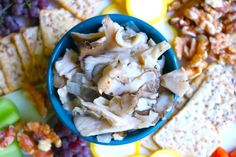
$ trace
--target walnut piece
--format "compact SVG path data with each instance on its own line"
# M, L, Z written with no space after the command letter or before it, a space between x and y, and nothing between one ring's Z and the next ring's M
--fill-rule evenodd
M188 36L183 36L181 37L176 37L176 38L174 42L174 49L177 55L177 58L181 60L183 58L188 59L192 58L193 55L196 48L196 39L194 38L192 38Z
M14 127L10 125L11 126L9 126L0 132L0 149L3 148L5 148L13 142L16 136L15 128Z
M222 30L223 25L216 19L210 14L202 10L195 8L197 7L193 7L189 9L187 9L184 11L184 15L191 20L194 21L197 26L211 35L213 35L217 33L220 33Z
M208 47L209 43L208 38L204 35L199 35L197 41L197 45L196 50L193 56L188 65L192 67L199 67L199 66L203 61L207 59L208 55L207 50L208 52Z
M19 143L22 148L23 149L30 154L35 157L37 157L40 155L46 157L51 157L53 156L53 152L51 151L51 147L53 143L57 148L61 147L61 140L56 134L49 126L50 125L39 123L41 122L28 122L24 127L23 131L17 134L17 138Z

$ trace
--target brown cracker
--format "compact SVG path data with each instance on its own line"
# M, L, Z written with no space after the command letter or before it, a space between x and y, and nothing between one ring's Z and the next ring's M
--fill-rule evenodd
M235 101L236 97L233 91L233 83L232 81L233 77L231 68L228 68L222 65L214 64L209 67L206 73L207 77L206 81L203 82L201 86L193 96L190 101L186 104L180 112L155 134L155 136L153 137L157 144L163 148L168 148L175 149L181 152L184 157L209 157L211 154L219 144L220 135L220 131L225 123L231 121L232 116L234 116L233 109L236 105Z
M11 41L12 36L7 36L0 40L0 65L2 69L7 85L10 91L12 91L19 88L21 85L22 81L24 81L24 76L22 68L22 65L19 58L14 45Z
M2 94L7 93L9 92L9 90L6 83L3 72L1 70L1 66L0 69L0 95L4 95Z
M26 29L22 34L25 42L27 46L27 48L31 55L33 59L32 64L33 62L33 74L31 78L31 81L34 83L42 82L45 81L44 77L45 77L48 60L48 57L45 56L43 52L43 46L42 42L41 33L38 27L33 27Z
M94 0L56 0L60 5L70 12L76 17L81 20L84 20L90 17L94 14L95 6L96 1Z
M63 9L52 9L50 10L41 10L40 13L40 27L42 34L43 43L44 47L44 51L46 56L50 56L55 46L55 45L58 41L67 31L80 22L79 20L75 18L67 11Z
M28 50L24 42L23 38L21 34L16 34L13 36L13 40L17 51L19 56L25 72L25 74L28 80L29 78L32 73L31 71L33 70L32 67L32 59Z

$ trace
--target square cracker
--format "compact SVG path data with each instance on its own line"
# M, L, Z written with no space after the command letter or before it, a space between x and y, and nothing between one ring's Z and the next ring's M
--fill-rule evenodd
M38 83L44 81L44 77L45 77L48 60L49 58L44 55L43 51L43 47L41 33L38 27L32 27L25 29L22 33L22 35L27 46L28 51L29 51L32 57L32 64L33 74L31 78L31 82L34 83Z
M46 56L50 56L55 46L55 45L58 41L67 31L80 22L80 21L72 16L71 13L63 9L52 9L50 10L41 10L40 13L40 27L42 34L43 43L44 47L44 51Z
M232 68L226 68L225 66L214 64L209 67L206 73L207 78L205 82L203 82L201 86L193 96L191 99L176 116L175 116L155 134L153 138L158 145L163 148L168 148L175 149L181 152L184 157L209 157L219 144L220 140L220 132L225 122L232 120L233 110L236 105L236 97L234 93Z
M13 91L19 88L24 80L24 74L22 69L22 65L21 63L15 47L13 43L11 41L12 36L8 36L3 38L0 40L0 66L2 69L6 83L10 91Z
M28 79L29 79L32 73L31 70L32 72L32 58L28 50L21 34L16 34L13 36L13 40L16 47L16 49L20 58L21 62L23 66L24 72L25 70L25 74L27 78Z
M94 0L56 0L60 5L70 12L76 17L81 20L84 20L90 17L94 14L95 9L95 5L96 1Z

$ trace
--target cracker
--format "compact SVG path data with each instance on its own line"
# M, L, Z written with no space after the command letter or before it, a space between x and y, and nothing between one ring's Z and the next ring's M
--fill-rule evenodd
M231 121L231 116L235 114L232 111L236 104L235 102L236 98L233 92L234 90L232 81L233 77L232 73L230 69L220 65L215 64L209 67L206 73L207 78L196 92L191 99L176 116L175 116L155 134L153 138L157 144L163 148L168 148L175 149L181 152L184 157L209 157L211 154L220 143L220 131L225 122Z
M38 28L36 25L36 27L32 27L25 29L22 33L23 38L27 48L32 57L33 57L39 52L34 51L36 45Z
M205 79L206 77L207 76L203 73L202 72L199 76L190 82L190 89L185 93L183 97L179 98L176 103L175 106L177 109L181 109L183 106L192 96L197 90L201 85Z
M8 36L1 39L0 44L0 65L2 69L7 85L10 91L12 91L18 89L21 85L22 81L24 80L24 76L22 68L22 65L19 58L14 45L11 41L12 36Z
M0 95L1 95L5 94L9 92L9 90L6 83L3 72L1 70L1 66L0 68Z
M28 50L27 49L26 44L24 42L23 38L21 34L16 34L13 36L13 40L17 51L24 69L27 79L29 78L32 73L31 70L32 72L32 59Z
M141 146L142 146L150 151L155 151L159 149L155 142L154 141L152 137L154 135L152 134L140 140L141 142Z
M43 46L42 42L41 33L38 27L33 27L26 29L22 34L25 42L27 46L27 48L30 53L32 57L33 69L34 69L33 74L31 78L32 83L36 83L44 81L44 77L45 77L48 60L48 57L45 56L43 52Z
M44 50L46 56L50 56L55 46L55 45L59 40L67 31L80 22L79 20L75 18L67 11L63 9L52 9L50 10L41 10L40 13L40 27L42 34L43 44L45 49Z
M84 20L92 16L93 16L95 9L95 5L96 1L94 0L56 0L60 5L70 12L76 17L81 20Z

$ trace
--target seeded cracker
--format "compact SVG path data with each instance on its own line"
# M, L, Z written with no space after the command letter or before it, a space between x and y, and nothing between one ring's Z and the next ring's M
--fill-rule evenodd
M33 74L31 80L31 81L35 83L36 82L43 81L46 73L47 64L48 60L48 57L45 56L43 52L43 47L41 33L38 27L30 27L32 28L28 28L22 32L22 35L27 46L27 48L30 53L32 57L33 69L34 67Z
M45 55L50 56L55 46L55 45L58 41L67 31L80 22L79 20L75 18L67 11L63 9L52 9L50 10L41 10L40 13L40 27L42 34L43 43L45 50L44 48Z
M216 65L211 65L206 73L207 78L191 99L180 112L163 127L155 134L153 138L157 144L163 148L170 148L175 149L180 151L184 157L209 157L211 154L219 144L220 135L220 131L225 124L234 119L234 112L236 104L236 96L234 95L233 72L232 67L228 66Z
M13 36L9 36L2 38L0 42L0 66L2 69L9 91L12 91L19 88L24 79L22 67L20 60L17 54L15 46L11 43L11 37Z
M94 14L95 6L95 0L56 0L60 5L70 12L76 17L81 20L84 20L90 17Z
M23 38L21 34L16 34L13 36L13 40L16 47L16 49L20 58L22 64L25 72L25 74L28 80L29 77L30 79L30 74L33 74L31 73L32 69L32 59L23 40Z
M8 87L7 87L3 73L1 70L1 66L0 69L0 95L3 95L4 93L8 93L9 91Z

